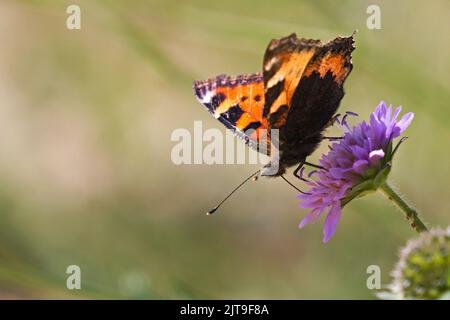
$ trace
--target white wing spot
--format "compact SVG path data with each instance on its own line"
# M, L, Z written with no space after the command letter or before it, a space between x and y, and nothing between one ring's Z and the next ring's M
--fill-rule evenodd
M205 95L202 97L201 102L206 104L211 102L212 100L213 95L211 91L207 91Z

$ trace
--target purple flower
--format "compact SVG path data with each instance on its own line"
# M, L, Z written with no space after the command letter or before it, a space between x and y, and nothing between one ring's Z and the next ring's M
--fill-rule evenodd
M302 201L299 207L311 209L308 215L300 222L299 227L304 227L307 223L317 220L325 211L327 215L325 219L323 231L323 242L327 242L334 233L342 212L342 207L353 199L375 190L385 181L390 171L392 158L398 147L392 148L392 140L397 137L410 125L415 115L411 112L406 114L399 120L397 119L401 111L401 107L396 108L394 112L392 106L387 107L382 101L371 115L369 123L363 122L351 127L347 124L347 116L355 114L349 112L341 119L340 124L344 127L345 133L342 139L332 144L329 152L320 158L319 165L324 168L315 173L316 180L305 182L311 187L307 194L302 194L298 196Z

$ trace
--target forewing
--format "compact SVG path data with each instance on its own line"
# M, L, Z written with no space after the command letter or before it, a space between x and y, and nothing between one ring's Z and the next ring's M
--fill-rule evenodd
M235 76L237 77L221 75L215 78L202 81L196 81L193 87L195 95L199 101L204 105L211 114L252 148L266 153L270 150L267 146L270 145L270 138L268 130L268 123L267 118L263 116L264 102L264 88L263 77L259 72L255 74ZM268 144L263 148L259 144L263 142Z
M263 75L265 87L265 102L263 115L268 117L270 128L282 129L280 133L280 140L300 140L321 131L336 111L343 96L343 83L352 69L351 58L351 53L354 49L352 36L343 38L339 37L325 44L318 40L298 38L294 33L284 38L272 40L266 50L263 63Z

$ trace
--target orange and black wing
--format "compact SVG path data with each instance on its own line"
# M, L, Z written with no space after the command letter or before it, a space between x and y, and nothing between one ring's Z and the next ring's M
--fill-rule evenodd
M202 81L196 81L193 87L195 95L199 101L204 105L211 114L255 150L267 152L270 149L266 146L270 144L270 137L268 137L268 125L267 118L263 117L264 99L264 85L262 75L258 73L249 75L242 75L234 77L222 75L215 78ZM261 140L267 143L264 149L260 148Z
M263 116L268 118L270 128L280 129L280 141L300 141L310 136L321 132L335 113L344 94L342 85L352 68L351 53L354 49L352 36L348 37L339 37L325 44L318 40L300 39L294 34L283 38L272 40L266 50L263 63L263 75L265 91L265 101Z

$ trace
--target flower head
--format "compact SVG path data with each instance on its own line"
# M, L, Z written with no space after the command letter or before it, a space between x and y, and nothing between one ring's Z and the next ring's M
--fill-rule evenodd
M447 229L439 228L432 229L428 232L422 233L418 238L409 240L406 246L400 250L400 258L392 274L393 278L391 283L388 287L388 291L378 293L379 298L398 299L450 299L450 226Z
M398 147L392 148L392 141L396 138L409 126L413 119L413 113L408 113L398 120L401 110L401 106L393 110L392 106L387 107L382 101L371 115L369 124L364 121L352 127L348 126L346 118L354 113L347 113L340 122L345 131L343 138L330 146L331 150L320 159L319 164L324 168L314 172L316 179L306 183L311 187L307 194L298 195L301 200L300 207L312 209L309 213L300 223L299 227L301 228L311 221L317 220L325 211L327 215L325 219L323 232L324 234L323 241L327 242L334 233L342 212L342 207L353 199L375 190L385 181L390 171L392 158Z

